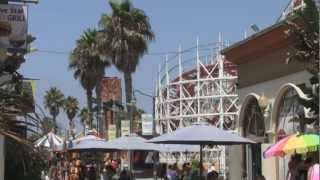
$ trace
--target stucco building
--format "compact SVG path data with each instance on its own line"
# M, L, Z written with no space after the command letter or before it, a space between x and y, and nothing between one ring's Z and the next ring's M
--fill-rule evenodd
M232 149L231 156L232 162L230 166L230 179L254 179L259 174L263 174L267 180L278 180L285 179L289 157L264 159L262 155L263 151L270 145L275 143L281 136L296 133L300 125L289 120L301 113L306 115L310 112L298 102L298 98L308 98L308 95L303 92L303 87L310 86L309 80L313 75L306 70L306 65L298 62L286 63L288 49L291 45L289 40L285 33L288 28L283 20L223 50L222 54L224 55L226 59L236 64L238 69L238 87L239 99L241 107L239 114L238 131L241 135L257 142L257 145L242 147L239 146Z

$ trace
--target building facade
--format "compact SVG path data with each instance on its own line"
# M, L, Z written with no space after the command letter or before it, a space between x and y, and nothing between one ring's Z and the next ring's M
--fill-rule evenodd
M306 116L311 112L299 103L299 98L306 99L310 97L302 90L306 87L310 86L309 80L313 75L306 70L306 65L298 62L286 63L289 49L291 45L289 40L285 33L287 29L284 21L281 21L223 50L223 53L226 59L236 64L238 68L238 88L240 108L237 130L241 135L257 142L256 145L243 147L239 146L232 149L231 158L233 162L230 167L231 171L231 179L239 179L239 177L250 180L254 179L261 174L265 176L267 180L279 180L284 179L288 170L287 165L290 157L263 159L263 151L269 146L285 135L295 134L300 127L298 123L291 122L290 120L295 117L302 114Z

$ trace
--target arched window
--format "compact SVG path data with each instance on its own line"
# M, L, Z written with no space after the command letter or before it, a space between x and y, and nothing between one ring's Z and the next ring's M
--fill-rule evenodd
M253 135L254 136L263 137L265 133L265 128L263 115L261 110L258 104L258 102L256 98L252 98L249 103L248 103L244 112L244 120L246 125L244 126L246 135L247 136Z
M255 179L261 172L262 167L261 154L262 152L260 143L263 143L265 139L265 130L264 117L261 108L259 107L258 100L260 96L254 93L250 93L244 99L240 113L240 124L242 135L258 143L257 144L243 147L243 158L242 160L244 164L243 168L243 172L249 173L248 174L249 179Z
M308 96L296 85L291 83L287 83L282 86L277 94L275 98L274 103L272 114L272 119L274 132L276 133L274 137L274 142L278 141L284 135L288 135L297 133L300 128L298 122L291 121L294 117L298 117L300 115L304 115L304 107L300 104L299 100L300 98L304 99L308 99ZM282 157L284 158L279 158L276 165L277 167L277 173L278 179L285 179L288 168L289 156Z
M294 117L298 117L298 115L300 115L304 113L304 108L299 102L299 96L297 92L292 88L290 88L282 95L280 103L278 107L278 114L277 118L278 126L278 131L282 129L283 130L284 130L286 134L294 134L299 131L300 127L298 122L291 121Z

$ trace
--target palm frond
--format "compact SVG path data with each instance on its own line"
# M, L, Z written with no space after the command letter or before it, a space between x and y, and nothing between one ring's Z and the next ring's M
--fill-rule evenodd
M154 34L151 28L148 17L145 12L139 9L133 7L130 1L115 2L111 1L109 3L112 10L112 14L103 14L99 22L99 26L104 30L100 32L103 34L101 42L103 43L103 47L108 50L106 51L114 64L116 65L117 69L123 72L129 72L131 73L135 71L138 64L139 60L148 50L148 43L154 40Z

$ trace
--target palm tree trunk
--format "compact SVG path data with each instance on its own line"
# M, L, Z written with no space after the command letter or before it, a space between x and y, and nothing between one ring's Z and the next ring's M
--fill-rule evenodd
M75 136L75 135L73 131L74 127L74 123L73 119L69 119L69 130L71 135L74 140Z
M55 125L56 125L56 115L52 115L52 119Z
M85 131L86 127L85 123L81 124L83 125L83 133L85 136Z
M101 113L102 113L101 111L102 107L101 100L102 102L101 97L101 80L98 80L98 82L96 88L97 105L97 112L98 116L97 120L98 122L96 123L100 125L99 126L98 132L102 135L104 135L103 133L104 127L103 129L104 125L104 119L101 118L103 117Z
M69 119L69 132L71 135L72 125L72 121L73 120Z
M57 133L58 128L56 120L57 115L53 114L52 117L52 118L54 125L54 129L53 127L54 133Z
M130 124L130 133L133 133L133 117L132 117L133 115L132 110L133 110L132 106L131 102L132 104L132 90L133 92L132 85L132 78L131 73L129 73L125 72L124 74L125 88L127 108L127 119L129 120Z
M89 117L89 128L92 129L93 116L93 112L91 111L93 111L92 102L92 90L87 90L87 101Z

